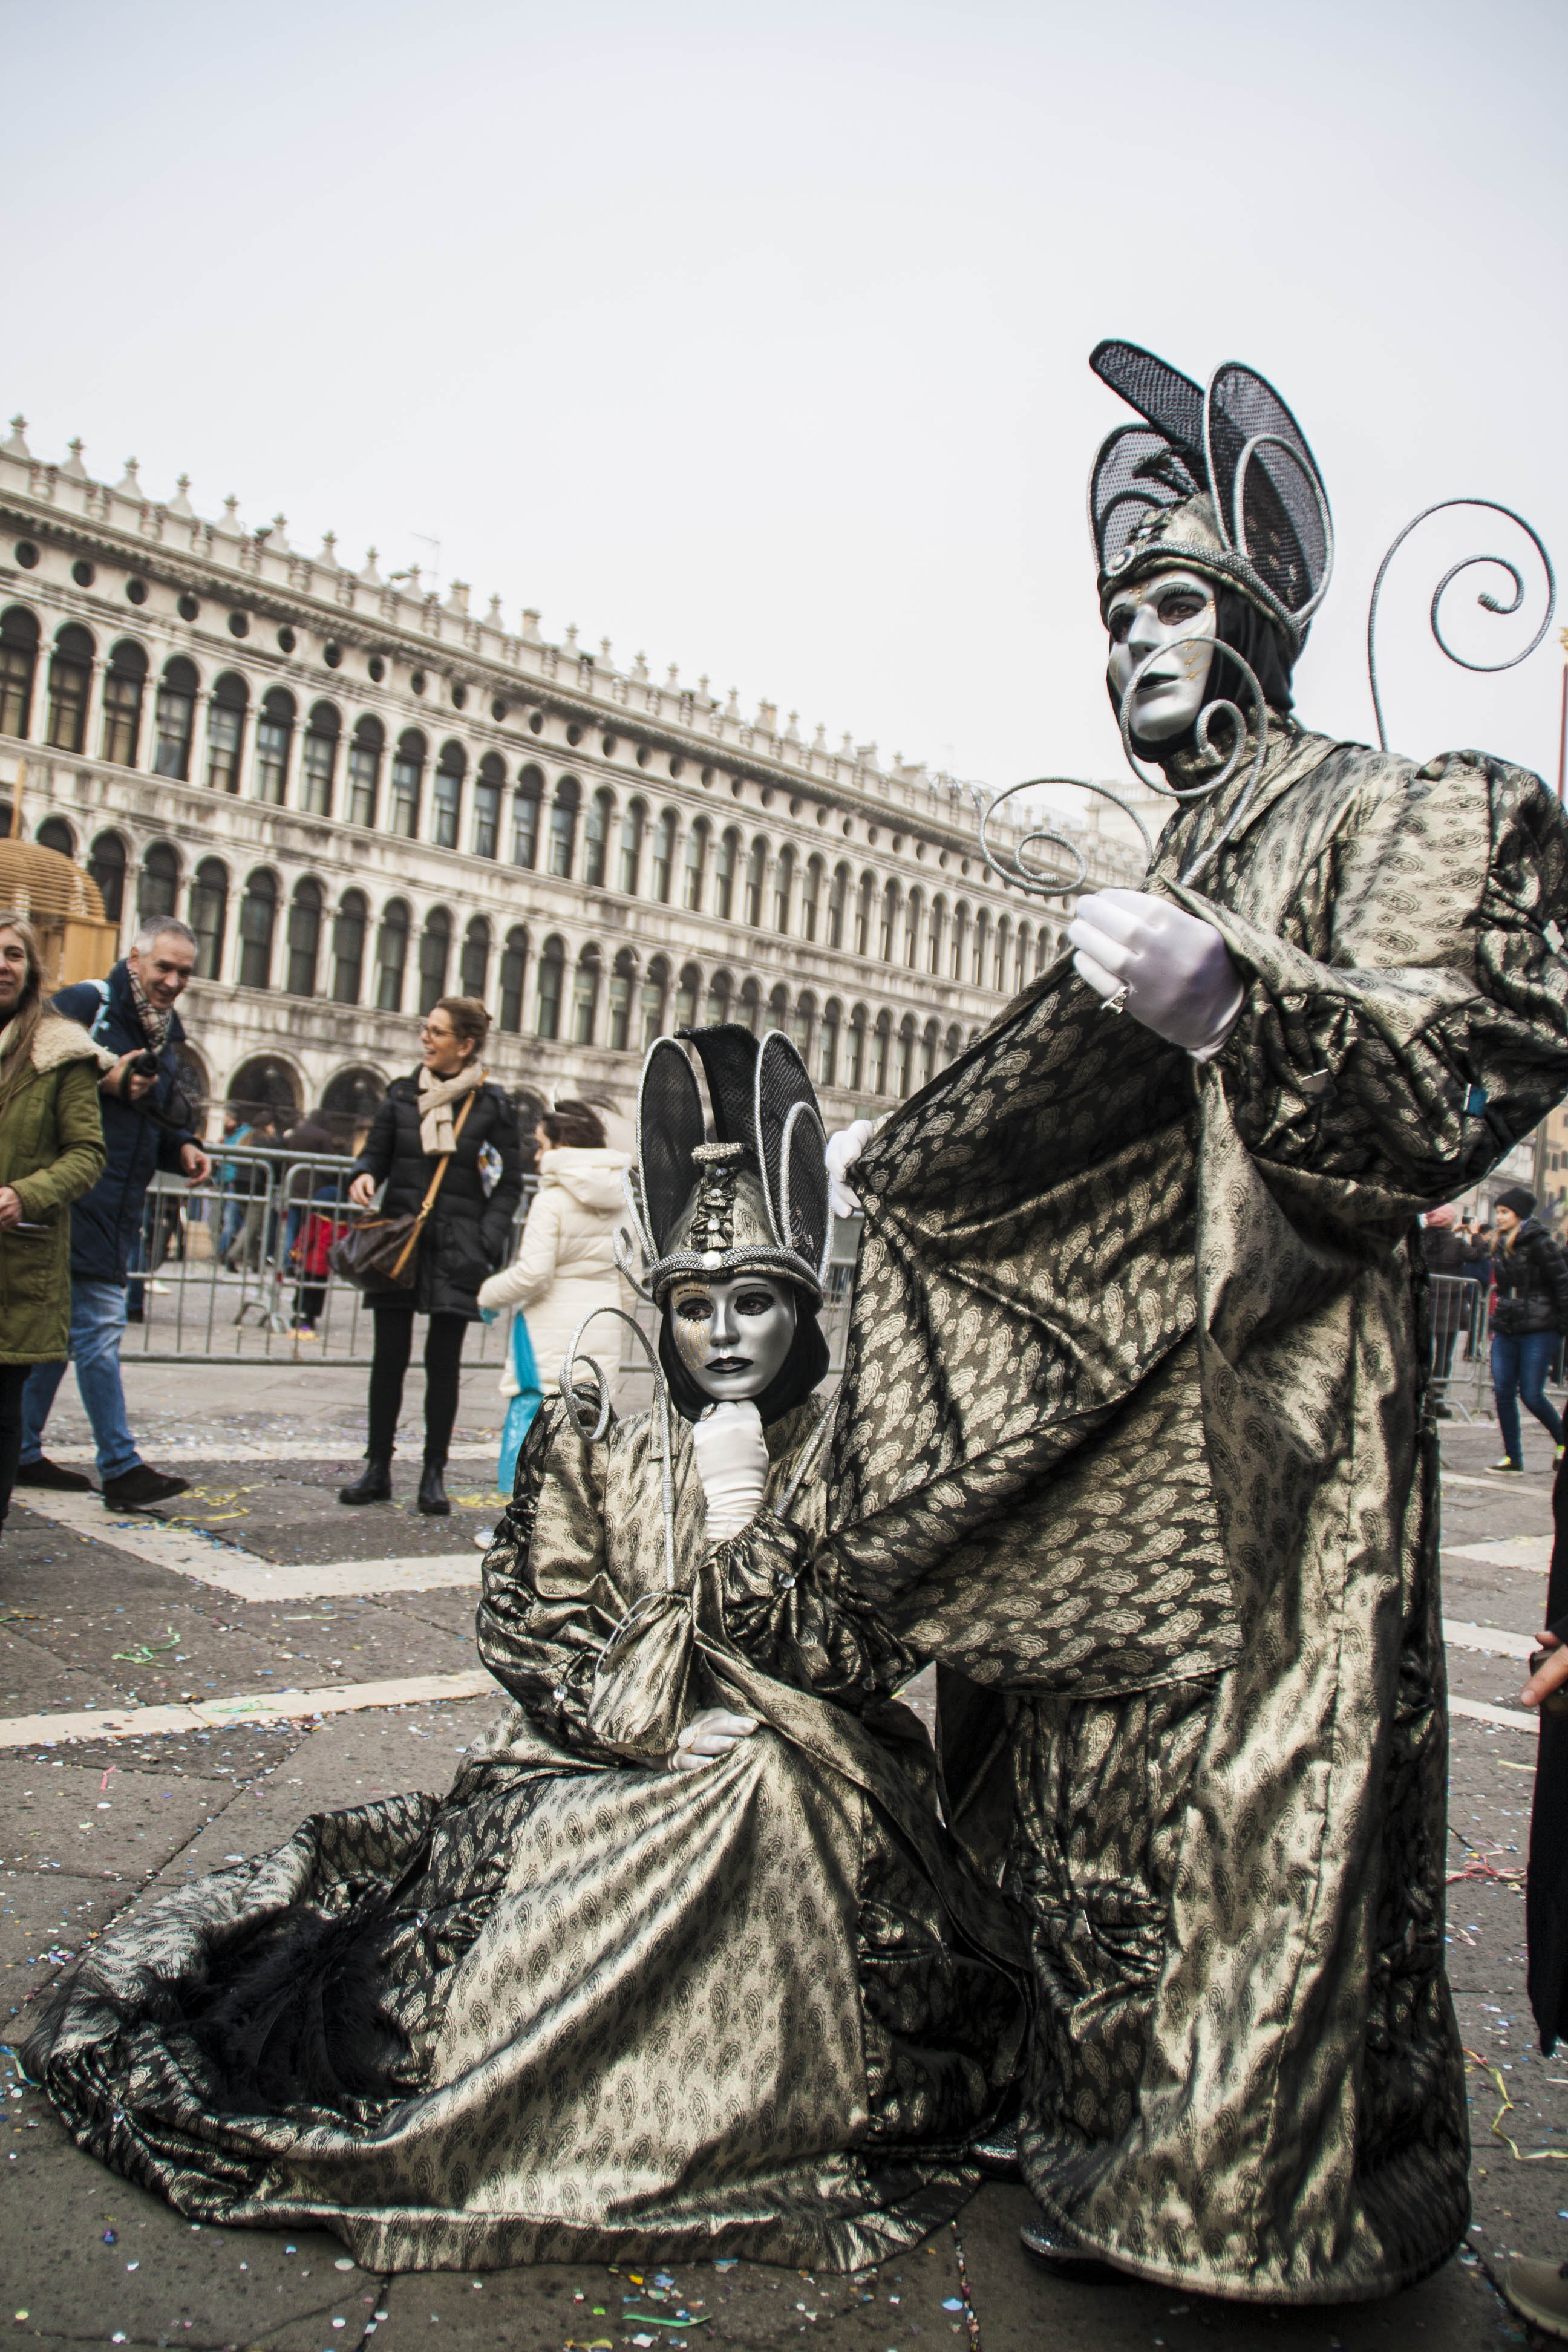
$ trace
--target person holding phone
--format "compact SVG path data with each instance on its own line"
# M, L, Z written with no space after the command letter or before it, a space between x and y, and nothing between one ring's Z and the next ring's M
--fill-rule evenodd
M7 1515L21 1449L23 1391L34 1363L64 1360L68 1350L70 1317L69 1204L91 1188L106 1164L98 1089L102 1056L84 1029L45 1010L42 999L43 971L37 936L25 916L0 913L0 1526Z

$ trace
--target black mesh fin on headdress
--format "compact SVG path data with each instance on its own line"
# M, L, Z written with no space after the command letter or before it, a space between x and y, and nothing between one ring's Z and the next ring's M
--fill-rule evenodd
M1326 585L1331 556L1331 532L1327 497L1313 455L1292 413L1267 380L1241 363L1228 362L1216 370L1208 391L1205 423L1208 470L1221 530L1290 613L1300 615L1315 605ZM1259 435L1271 436L1255 449L1246 467L1239 515L1237 507L1237 473L1247 444Z
M1090 368L1184 457L1196 482L1201 477L1204 461L1205 394L1199 385L1143 348L1109 338L1096 346L1089 358Z
M784 1136L796 1106L809 1108L817 1152L826 1150L816 1100L808 1072L795 1046L782 1032L773 1031L764 1035L758 1053L755 1075L755 1135L770 1217L780 1246L797 1248L814 1267L819 1263L823 1236L820 1215L808 1233L808 1246L803 1246L785 1227ZM790 1210L805 1215L811 1194L802 1164L789 1187ZM806 1148L805 1119L800 1118L791 1129L792 1156L797 1134L803 1154ZM826 1192L825 1169L820 1199L823 1213L826 1208Z
M788 1114L781 1141L781 1182L779 1214L786 1243L825 1278L824 1259L829 1223L827 1174L826 1163L826 1132L814 1103L800 1102Z
M1201 487L1184 453L1160 432L1142 425L1119 427L1101 445L1091 477L1089 493L1091 530L1101 571L1108 572L1136 530L1150 515L1195 494Z
M706 1139L700 1088L685 1050L673 1038L657 1040L645 1065L638 1097L637 1137L644 1213L656 1255L664 1255L670 1234L691 1192L693 1181L692 1153Z
M713 1112L716 1139L726 1142L739 1141L753 1151L756 1148L752 1127L759 1042L752 1031L741 1023L726 1023L677 1033L693 1045L702 1064Z

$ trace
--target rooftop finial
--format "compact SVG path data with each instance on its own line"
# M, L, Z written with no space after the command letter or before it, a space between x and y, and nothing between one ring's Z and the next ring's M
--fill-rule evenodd
M88 479L87 470L82 461L83 442L79 436L68 443L68 457L60 468L61 475L82 480Z
M131 499L141 500L144 495L138 476L138 461L134 457L126 458L123 478L116 487L117 495Z
M323 535L321 550L318 561L323 569L331 570L338 569L336 555L336 534L329 529Z
M284 530L286 518L281 512L273 518L268 530L268 545L273 551L291 553Z
M171 515L184 519L195 519L195 512L188 497L191 478L184 473L177 478L176 494L169 503L167 510Z
M24 415L18 414L11 419L11 436L4 445L4 454L29 462L32 456L24 439L26 421Z
M384 585L376 568L377 550L373 546L368 549L364 565L358 576L361 582L368 587L377 588Z

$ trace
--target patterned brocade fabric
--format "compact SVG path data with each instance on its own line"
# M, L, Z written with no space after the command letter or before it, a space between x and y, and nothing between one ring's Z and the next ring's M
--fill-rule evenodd
M826 1551L908 1644L942 1661L948 1815L1027 1927L1037 2004L1019 2143L1052 2234L1171 2285L1273 2302L1353 2301L1412 2283L1450 2253L1468 2220L1463 2063L1443 1969L1447 1743L1436 1436L1424 1423L1423 1271L1408 1238L1416 1212L1460 1194L1568 1092L1568 845L1562 812L1536 778L1471 751L1415 765L1273 722L1251 804L1194 892L1173 877L1232 818L1239 784L1172 819L1150 882L1221 931L1246 990L1239 1022L1207 1066L1104 1012L1065 961L1013 1003L984 1039L889 1121L855 1167L868 1221L830 1479Z

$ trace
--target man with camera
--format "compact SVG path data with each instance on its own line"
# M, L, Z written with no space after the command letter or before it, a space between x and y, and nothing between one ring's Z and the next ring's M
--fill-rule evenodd
M103 1500L109 1507L145 1507L183 1492L189 1482L143 1463L129 1430L120 1364L131 1257L140 1232L146 1192L155 1171L181 1174L193 1183L206 1181L212 1168L191 1127L191 1109L180 1087L177 1050L184 1034L174 1008L194 971L196 940L188 928L170 917L144 921L128 957L114 966L107 981L67 987L53 998L53 1009L89 1031L95 1043L117 1057L100 1081L108 1165L96 1185L71 1209L71 1352L81 1398L93 1429ZM45 1457L42 1433L66 1366L52 1361L33 1366L24 1391L22 1452L17 1487L88 1490L91 1480Z

